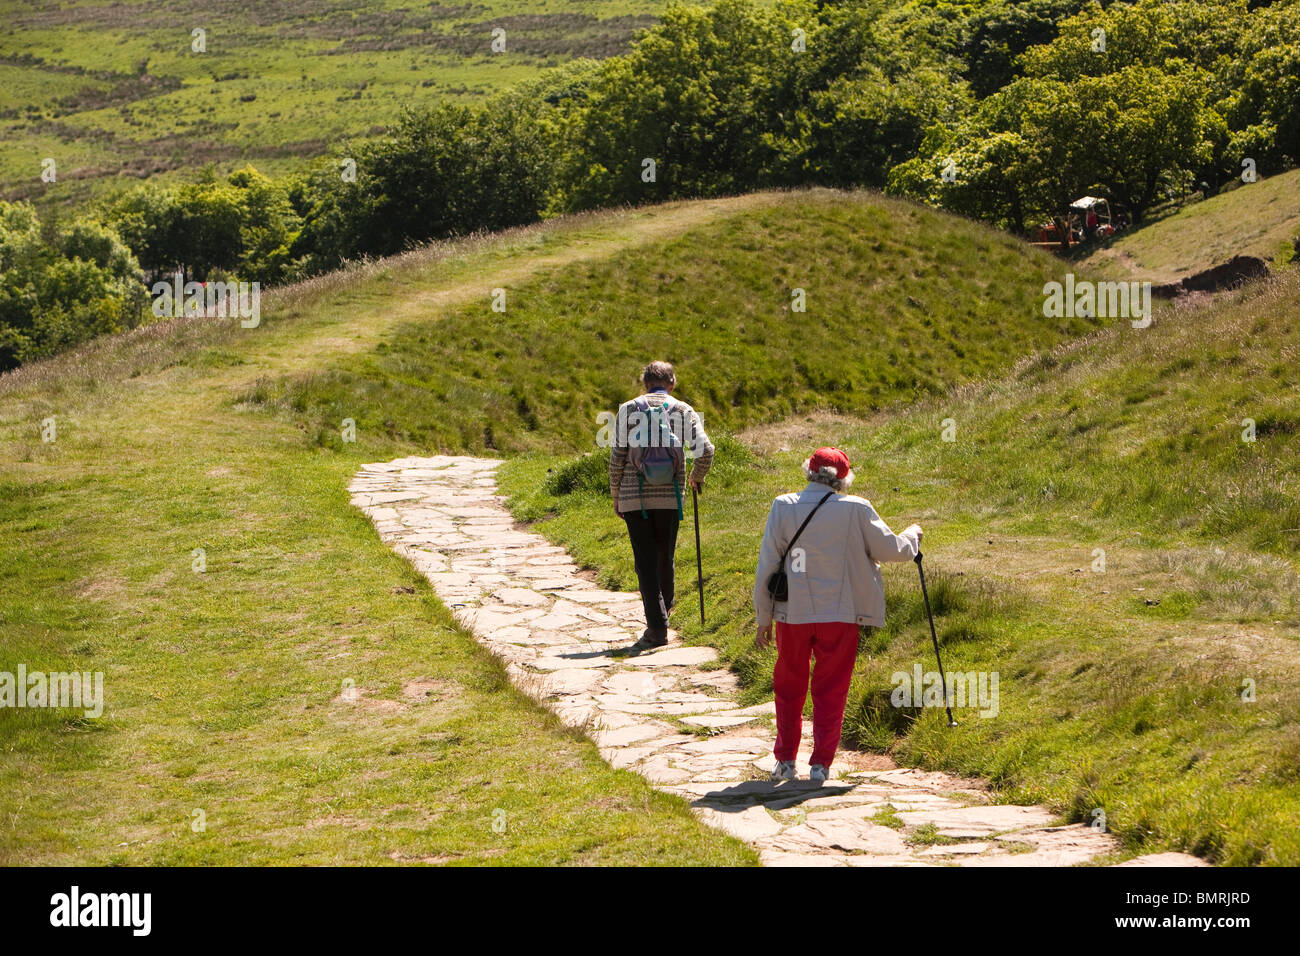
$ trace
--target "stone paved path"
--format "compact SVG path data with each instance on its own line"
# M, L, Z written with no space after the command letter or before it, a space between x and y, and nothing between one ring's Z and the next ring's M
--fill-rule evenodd
M768 865L928 866L1047 866L1079 864L1116 848L1112 836L1083 825L1053 826L1053 815L1039 806L991 805L979 784L942 774L894 767L883 759L842 752L832 773L840 775L818 790L805 783L770 784L773 704L737 708L735 675L715 666L716 651L672 642L664 649L637 657L615 657L611 652L636 640L644 624L638 595L601 590L580 573L565 551L535 534L518 529L495 491L496 460L441 456L365 465L349 487L353 502L372 518L382 538L413 563L462 623L505 662L513 680L568 724L586 729L611 765L632 769L663 790L684 796L704 821L753 844ZM1157 854L1124 865L1203 865L1198 859L1180 854ZM798 773L806 780L810 741L805 741Z

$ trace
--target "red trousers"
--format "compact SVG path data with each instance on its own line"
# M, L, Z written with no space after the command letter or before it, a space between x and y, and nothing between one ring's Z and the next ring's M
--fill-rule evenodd
M776 621L775 632L778 654L774 672L774 686L777 732L774 754L778 761L795 760L801 739L803 709L809 687L810 659L814 661L811 678L814 748L809 764L830 766L840 742L845 707L858 647L859 630L855 623L788 624Z

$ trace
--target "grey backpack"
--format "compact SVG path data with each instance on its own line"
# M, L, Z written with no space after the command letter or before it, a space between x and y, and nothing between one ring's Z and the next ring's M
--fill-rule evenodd
M682 517L682 496L677 477L679 469L684 469L685 453L682 439L673 431L669 420L670 400L666 398L662 405L655 407L643 396L634 400L632 407L646 417L646 443L629 442L629 461L638 474L638 487L642 500L642 516L647 517L644 506L644 485L672 485L676 495L679 521Z

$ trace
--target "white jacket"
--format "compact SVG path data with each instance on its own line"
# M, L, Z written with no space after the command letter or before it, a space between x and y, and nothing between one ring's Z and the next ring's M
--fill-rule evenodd
M756 624L761 629L774 619L791 624L841 622L880 627L885 623L885 606L883 585L878 562L913 560L919 551L915 525L896 536L865 498L833 493L804 529L786 562L789 602L774 603L766 588L769 577L779 568L781 555L805 518L830 490L826 485L812 482L801 492L782 495L773 501L763 538L753 596Z

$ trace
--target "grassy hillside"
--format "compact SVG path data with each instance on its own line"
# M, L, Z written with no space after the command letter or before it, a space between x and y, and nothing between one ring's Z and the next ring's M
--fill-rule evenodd
M129 2L0 0L0 197L75 202L112 185L159 173L191 174L210 162L227 171L250 162L271 173L285 173L345 142L375 134L394 121L405 106L483 96L573 57L602 57L623 51L637 30L651 24L663 4L657 0L539 0L525 4L513 0L455 3L380 0L360 6L352 0L296 0L201 3L190 0L133 0ZM39 159L55 157L60 175L57 185L41 182ZM191 33L199 27L207 32L207 52L191 52ZM491 52L492 30L506 29L506 52Z
M987 776L1011 799L1042 800L1088 823L1098 807L1130 850L1182 849L1228 864L1300 863L1295 821L1300 815L1300 575L1295 556L1300 537L1300 455L1295 440L1300 427L1300 274L1198 308L1166 309L1149 330L1117 326L1024 360L1011 372L861 420L817 413L744 433L748 445L728 444L722 473L702 502L709 627L700 629L693 600L680 607L675 621L689 639L715 643L748 681L754 701L770 695L771 656L754 651L749 597L758 541L772 496L802 486L797 464L813 446L834 442L849 450L860 478L857 487L895 527L922 521L930 583L947 670L1000 672L1001 710L989 720L967 711L954 731L937 715L890 707L891 674L933 661L914 568L886 566L889 624L865 642L849 706L848 737L861 746L890 750L905 761ZM609 512L599 458L520 458L502 469L516 509L622 587L635 584L624 532ZM956 421L957 441L941 441L941 421ZM1255 422L1255 442L1241 440L1247 417ZM689 568L691 543L683 540L680 558Z
M1162 283L1173 282L1224 262L1239 254L1274 260L1279 266L1294 258L1294 241L1300 237L1300 168L1250 184L1240 184L1227 191L1153 219L1134 230L1127 231L1083 260L1085 267L1118 277Z
M1042 799L1084 820L1099 806L1130 849L1178 846L1226 863L1300 862L1297 719L1296 428L1300 420L1295 277L1197 310L1165 308L1151 328L1043 319L1041 286L1067 266L1006 236L939 213L863 193L769 193L579 217L411 253L266 295L259 329L211 319L160 324L0 377L0 577L11 598L0 611L0 671L22 662L106 672L109 716L96 722L49 712L0 712L0 811L18 823L0 832L0 858L13 862L747 862L753 857L630 774L608 769L593 749L513 692L412 570L380 544L343 489L360 463L418 451L488 451L515 456L503 472L516 509L622 587L633 583L625 532L609 513L593 415L632 394L637 367L652 355L679 363L682 396L696 404L719 441L719 462L703 500L709 626L701 631L686 600L675 622L690 640L716 643L758 700L769 693L770 657L754 652L748 598L758 537L772 494L798 486L797 463L814 444L839 442L854 456L863 492L892 524L925 523L927 563L949 670L999 670L1001 714L947 731L933 715L888 707L889 674L929 658L913 568L887 568L890 624L866 644L848 718L851 741L915 762L987 775L1009 799ZM344 678L365 690L361 707L338 701ZM806 289L808 313L789 312L793 287ZM54 415L59 440L41 443L40 422ZM503 835L490 828L494 808L516 821ZM343 417L357 421L357 443L338 439ZM1257 442L1241 443L1242 418L1254 419ZM205 833L189 829L194 808L209 815ZM207 572L192 572L193 548L205 548ZM506 312L490 310L496 288L506 289ZM1097 547L1106 550L1105 573L1091 571ZM939 438L951 417L958 441ZM1240 700L1247 677L1258 699Z
M0 616L0 671L23 663L106 672L108 716L98 721L33 710L0 712L0 809L17 821L0 839L6 862L375 862L422 859L473 862L742 862L752 858L740 844L706 830L635 776L606 768L594 750L506 688L499 666L483 657L410 568L383 547L343 491L358 464L420 449L483 450L489 425L503 447L581 449L591 440L582 405L622 396L644 355L668 347L663 329L708 332L686 363L704 361L703 345L718 351L717 397L700 401L712 421L743 424L819 402L818 389L843 378L837 394L859 409L1009 363L1020 349L1057 341L1077 330L1022 320L1055 262L987 229L873 196L818 193L749 196L569 218L491 238L442 245L267 294L257 330L214 319L161 323L0 377L0 445L3 451L0 570L9 599ZM788 345L803 368L792 370L763 341L800 325L824 348L817 324L845 328L849 344L825 360ZM807 284L811 312L795 324L785 309L793 279ZM980 347L967 316L1002 329L1014 347ZM346 407L359 424L357 444L337 443L336 410ZM894 319L926 333L922 346L894 340ZM724 383L744 363L753 366L750 396ZM359 708L338 701L343 679L365 690ZM902 275L917 303L894 303L888 285ZM489 825L498 806L519 823L500 836ZM508 289L506 315L488 311L490 289ZM510 400L514 387L525 387L536 419ZM617 318L634 323L629 344L610 333ZM809 273L794 269L810 249L825 250ZM54 416L58 441L41 443L40 423ZM206 833L189 829L193 809L208 813ZM207 572L192 572L193 549L205 549ZM600 288L617 282L622 306Z

